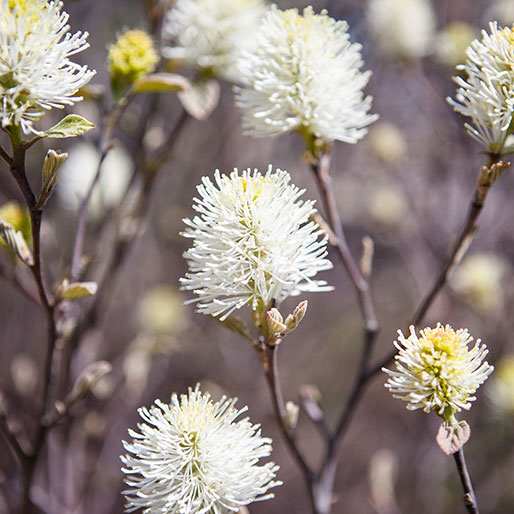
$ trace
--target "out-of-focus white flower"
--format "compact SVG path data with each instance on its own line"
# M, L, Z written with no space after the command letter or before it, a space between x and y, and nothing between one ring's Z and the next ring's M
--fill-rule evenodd
M465 124L469 134L485 146L490 152L501 153L505 145L506 140L512 129L512 123L514 111L514 28L499 28L495 21L489 24L490 32L482 30L482 40L474 39L467 51L467 62L456 69L465 71L467 75L467 81L458 76L453 78L459 87L454 100L449 97L448 101L456 111L471 118L472 124Z
M307 7L301 15L296 8L282 11L273 6L264 17L256 37L256 45L249 51L244 53L239 63L239 80L243 86L236 89L237 103L242 110L244 127L247 133L257 136L276 136L289 131L296 130L307 136L313 136L327 142L338 140L354 144L367 133L366 126L373 122L378 116L368 114L373 99L369 96L364 98L363 89L369 80L370 72L362 72L361 44L349 43L348 23L330 18L324 11L316 15L311 7Z
M198 386L187 395L173 395L169 405L157 400L150 409L142 408L138 412L145 422L138 425L140 433L129 430L133 443L123 442L125 448L130 454L121 457L125 467L126 482L130 489L124 492L127 500L126 510L130 512L142 507L147 514L225 514L238 511L239 507L257 501L273 498L267 490L281 484L274 480L278 466L271 462L258 466L259 459L270 456L272 448L270 439L262 437L259 425L252 425L248 417L235 421L247 408L238 409L234 407L237 399L228 399L224 396L219 402L213 403L209 394L202 394Z
M481 310L487 313L493 311L499 306L502 296L502 281L507 269L507 263L497 255L492 253L479 253L466 257L450 278L450 284L455 291L467 297Z
M422 409L426 412L433 410L447 421L453 420L455 413L464 409L468 410L476 398L472 396L493 370L493 367L483 360L488 352L485 345L480 345L479 339L470 350L467 345L473 340L466 329L460 329L455 332L450 326L437 324L436 328L427 328L420 331L421 337L417 337L414 326L410 326L410 335L407 339L399 329L399 338L394 343L399 352L395 358L396 371L381 368L390 376L385 386L392 392L394 397L408 402L407 409L411 410Z
M235 78L235 71L234 66L240 52L252 45L259 22L266 9L266 4L264 0L177 0L168 14L165 21L164 30L165 35L173 40L175 45L164 48L163 53L166 58L184 60L202 69L211 70L229 79Z
M396 125L385 122L379 122L371 128L368 140L372 150L378 158L387 163L394 163L406 155L407 151L407 144L402 132Z
M174 288L163 284L152 288L144 294L138 305L138 319L143 329L148 332L155 334L173 334L181 331L187 325L188 319L186 309L183 304L184 301L183 294Z
M487 389L488 397L492 405L498 413L511 415L514 414L514 355L508 355L501 360L497 366L494 376L488 384Z
M477 31L470 25L461 21L451 23L437 34L434 45L434 50L437 60L446 66L453 68L458 65L464 63L466 59L466 51L471 42L476 36Z
M79 143L71 148L68 158L61 168L57 188L59 198L67 209L76 210L80 202L85 196L95 176L100 158L99 154L93 145L86 143ZM108 154L102 164L100 179L91 199L89 213L94 218L98 218L106 208L112 208L120 202L132 174L133 164L126 151L121 146L115 146Z
M78 32L72 35L68 31L68 14L61 10L63 1L31 0L0 0L0 115L2 126L21 126L23 132L37 132L32 126L33 122L39 119L45 109L70 105L82 98L72 96L90 80L94 72L69 60L69 57L89 47L86 41L87 33Z
M429 52L435 32L435 15L430 0L370 0L368 3L367 20L371 33L377 44L378 49L389 57L411 60L423 57Z
M234 310L249 304L253 310L270 309L272 300L278 303L290 296L295 296L304 291L324 291L331 290L324 281L310 280L320 271L330 269L333 264L325 258L327 241L318 225L308 219L315 211L312 200L303 202L297 199L305 192L290 183L290 176L287 171L279 170L273 171L271 165L264 176L257 170L245 170L240 175L236 168L228 177L216 170L214 184L208 177L204 177L198 189L201 199L195 199L194 209L200 214L192 219L183 220L190 228L185 231L184 236L193 239L193 246L184 255L189 265L189 272L181 281L184 289L193 290L198 296L198 308L199 312L225 318Z
M406 202L401 190L392 185L382 185L374 188L368 198L367 204L368 210L376 221L386 226L393 226L400 223L405 217L407 210Z

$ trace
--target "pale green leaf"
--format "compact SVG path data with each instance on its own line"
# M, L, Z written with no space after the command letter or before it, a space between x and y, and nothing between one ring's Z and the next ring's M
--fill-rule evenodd
M137 94L137 93L166 92L182 92L188 90L190 86L189 81L181 75L169 73L155 73L143 77L135 81L132 86L132 93Z
M44 137L61 138L67 138L79 136L94 128L94 124L87 120L81 116L74 114L72 114L65 117L50 129L44 133Z

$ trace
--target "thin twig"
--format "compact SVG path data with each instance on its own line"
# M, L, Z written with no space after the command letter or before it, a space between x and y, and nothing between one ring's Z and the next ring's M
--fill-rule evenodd
M11 449L22 467L27 458L26 452L22 446L16 435L11 429L8 422L7 417L3 409L0 407L0 431L4 436L8 444Z
M357 264L352 255L346 239L337 206L331 177L329 172L330 162L330 153L324 153L311 164L311 168L315 176L326 214L329 225L336 236L336 249L356 291L368 338L373 340L378 330L378 324L368 282L362 275Z
M477 227L477 222L485 204L488 190L483 188L479 184L475 190L473 196L465 223L445 262L441 268L436 279L427 294L421 302L409 325L418 326L423 320L427 312L440 292L446 284L450 273L460 261L464 252L470 244ZM370 378L379 372L384 367L390 364L397 352L394 348L391 352L376 365L369 370L368 374ZM500 156L492 155L488 158L487 168L491 169L499 160Z
M360 308L364 322L365 335L358 373L352 390L340 417L332 437L327 440L327 453L325 462L329 462L335 446L352 415L358 401L362 393L367 380L367 368L378 331L378 324L372 299L368 279L363 276L351 253L346 240L343 227L337 207L332 182L329 171L330 161L330 153L324 153L310 165L315 176L325 209L328 223L336 237L336 248L341 259L356 291Z
M100 152L100 157L94 177L87 191L85 196L80 203L77 220L77 229L74 242L71 262L70 277L71 282L76 281L79 277L81 273L81 262L86 230L88 209L93 192L100 178L102 165L107 155L113 144L112 138L115 127L128 106L132 96L130 95L122 98L105 117L104 128L103 134L98 143L98 147Z
M12 158L2 146L0 144L0 156L10 167L12 163Z
M316 503L312 494L312 485L316 478L316 474L308 464L301 452L296 442L293 429L287 425L286 416L286 411L279 380L277 353L279 344L268 345L264 343L265 347L264 352L258 351L263 366L271 397L275 416L282 434L291 453L294 457L300 468L311 494L310 498L313 505ZM253 343L256 349L260 347L259 343Z
M464 489L464 502L466 509L469 514L479 514L479 510L469 472L466 463L463 450L461 447L459 451L453 454L456 464L460 479Z
M40 304L39 300L36 294L27 288L16 274L16 269L11 269L4 263L0 261L0 278L2 278L13 286L22 294L28 299L39 306Z

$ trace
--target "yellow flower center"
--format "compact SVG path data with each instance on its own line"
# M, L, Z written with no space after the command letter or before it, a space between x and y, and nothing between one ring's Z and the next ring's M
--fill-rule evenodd
M46 9L48 4L46 0L9 0L8 5L9 10L13 13L17 19L24 18L31 25L37 27L40 17L40 13Z

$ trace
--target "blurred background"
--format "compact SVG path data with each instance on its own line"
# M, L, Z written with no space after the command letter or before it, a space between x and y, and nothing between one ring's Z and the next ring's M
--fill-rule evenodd
M138 421L136 409L199 383L217 399L223 394L239 397L239 406L248 405L250 418L274 441L273 460L281 466L275 500L249 505L250 513L309 513L309 504L300 473L287 452L274 421L260 362L248 343L183 303L189 296L179 291L178 279L187 271L182 255L189 242L180 236L184 217L192 216L191 200L201 176L238 167L266 169L269 163L289 171L295 184L306 189L305 198L318 198L314 180L303 158L303 140L295 134L273 139L256 139L242 135L239 114L233 103L232 85L222 82L219 104L207 121L190 120L180 135L173 157L160 173L152 196L148 219L114 283L110 297L95 329L87 332L71 364L74 378L91 361L105 359L114 367L83 402L73 408L70 420L50 433L37 473L34 501L46 512L122 513L121 442ZM369 235L376 245L371 286L381 328L373 360L389 353L398 328L403 329L437 275L439 267L465 219L480 166L486 162L477 143L466 134L462 119L444 99L454 94L455 65L464 61L464 48L494 19L504 26L514 23L514 1L435 0L431 2L398 2L403 8L389 7L379 16L362 0L313 1L316 13L325 7L332 18L348 20L352 40L363 44L364 68L373 72L366 92L374 97L372 112L381 115L360 144L334 144L332 166L338 203L352 252L359 259L362 238ZM473 434L465 450L480 508L490 514L503 514L514 511L512 471L514 464L514 320L512 313L514 240L513 219L514 179L510 170L491 190L473 242L462 263L428 313L425 326L449 323L455 328L467 327L472 335L487 344L496 371L480 389L472 410L460 417L468 420ZM385 376L376 376L367 391L341 446L334 514L449 514L464 512L461 488L452 458L443 454L434 441L440 419L435 415L408 411L384 389ZM314 384L330 424L336 421L354 377L362 343L361 319L352 287L334 251L334 268L322 277L335 287L334 292L306 295L310 307L299 329L283 342L280 353L281 381L286 399L297 402L300 386ZM5 281L0 283L0 391L10 413L24 429L30 426L38 395L46 325L42 311ZM52 147L71 153L56 195L50 201L43 228L44 254L50 284L67 274L76 226L77 198L89 184L96 160L94 130L78 141L51 141ZM105 49L124 28L148 28L142 0L65 0L73 31L88 30L91 48L76 58L98 71L92 82L109 86ZM118 145L110 154L90 211L86 256L103 222L111 215L130 176L137 149L129 135L151 98L145 97L134 103L124 116ZM6 512L18 493L18 467L4 440L0 438L0 512ZM176 121L181 106L173 94L158 97L158 116L144 138L151 143ZM316 429L301 412L297 432L303 450L315 465L322 448ZM0 204L21 199L4 163L0 163ZM39 181L41 163L49 143L37 143L30 155L30 179ZM86 100L72 110L98 123L98 111ZM279 8L305 7L307 2L278 0ZM298 300L285 301L282 312L292 312ZM42 124L50 126L60 113L51 112ZM6 265L11 257L2 250L0 260ZM101 262L104 244L99 255L88 256Z

